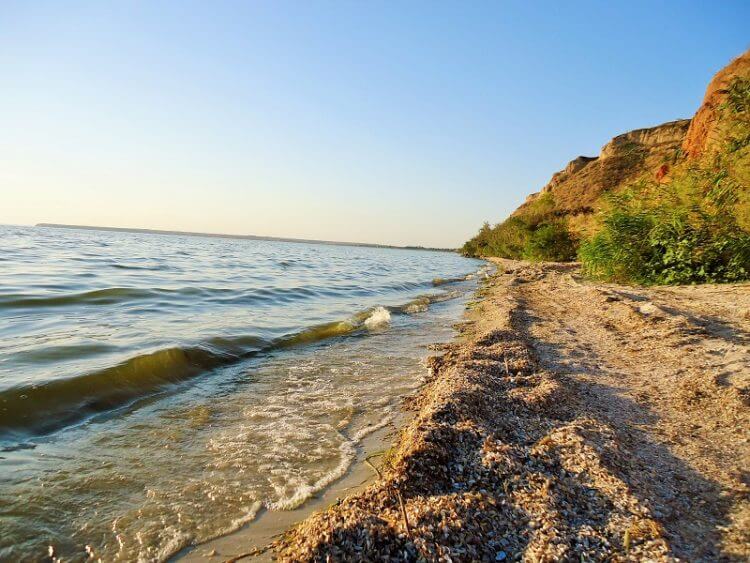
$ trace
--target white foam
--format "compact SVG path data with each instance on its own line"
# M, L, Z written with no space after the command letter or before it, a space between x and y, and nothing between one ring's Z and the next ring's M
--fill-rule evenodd
M376 307L365 321L364 323L367 328L371 330L376 328L380 328L390 323L391 317L390 312L383 307Z
M267 503L267 507L272 510L292 510L297 508L313 495L327 487L345 475L356 458L356 448L363 438L379 429L384 427L393 421L393 415L387 414L376 423L362 428L353 435L351 440L345 441L339 446L340 458L339 464L312 484L303 484L298 487L291 496L283 497L276 501Z
M217 536L228 534L237 530L249 522L255 519L258 513L263 506L263 504L259 501L255 501L251 505L244 508L244 513L241 517L236 518L226 527L216 532Z
M428 297L422 297L415 300L407 305L404 310L407 314L414 314L426 311L429 307L430 301Z
M137 559L138 563L155 562L161 562L166 561L170 557L189 545L194 542L192 536L184 532L178 531L172 527L168 527L172 535L155 555L150 555L148 547L140 551Z
M384 417L378 422L365 427L356 432L353 437L353 441L358 444L363 438L372 433L384 427L389 424L393 421L393 416L389 414Z
M298 507L314 494L322 490L343 476L348 470L356 455L355 443L348 441L341 444L339 449L341 455L339 464L332 470L324 475L314 483L310 485L302 485L295 490L294 494L286 498L282 498L275 502L268 503L268 508L272 510L292 510Z

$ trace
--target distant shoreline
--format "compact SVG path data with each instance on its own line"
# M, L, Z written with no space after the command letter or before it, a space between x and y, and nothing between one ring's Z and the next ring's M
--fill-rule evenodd
M175 235L199 237L256 240L313 244L319 244L343 246L400 249L405 250L420 250L436 252L457 252L456 249L415 246L402 246L381 244L323 240L251 235L241 235L199 232L167 230L99 226L43 223L37 223L34 227L57 228L76 230L86 230L148 234L159 235Z

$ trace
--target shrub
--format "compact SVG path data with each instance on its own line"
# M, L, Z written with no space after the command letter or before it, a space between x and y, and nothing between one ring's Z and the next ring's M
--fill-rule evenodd
M492 228L486 223L477 235L465 244L461 251L466 255L479 257L494 256L512 259L523 259L533 261L569 261L576 258L576 241L571 235L565 222L559 219L551 219L545 222L541 221L533 225L529 223L525 217L512 217Z
M676 284L741 281L750 278L750 234L739 226L736 219L736 207L741 187L722 170L715 172L695 168L666 186L644 186L610 198L610 207L603 217L603 230L580 246L579 255L586 273L596 278L629 283L654 284Z
M579 255L585 272L594 277L616 281L649 284L673 284L740 281L750 279L750 205L748 201L748 184L750 165L750 80L738 79L731 84L719 115L725 143L719 150L689 167L687 163L678 167L672 181L665 186L642 183L617 196L610 196L609 209L604 213L602 231L580 246Z
M505 221L492 227L486 222L477 235L463 245L462 251L465 255L478 257L494 256L512 259L524 259L534 261L572 261L576 255L576 241L571 235L565 221L554 216L554 204L551 194L544 194L523 209L523 213L509 218Z
M560 221L541 224L529 233L523 248L522 254L525 259L533 261L570 261L576 258L576 247L575 242L568 230L566 224Z

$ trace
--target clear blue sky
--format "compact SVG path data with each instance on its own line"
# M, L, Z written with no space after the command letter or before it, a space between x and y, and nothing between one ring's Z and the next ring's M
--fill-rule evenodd
M575 155L594 154L614 134L694 114L711 75L750 45L750 1L713 2L271 2L0 2L0 223L57 222L287 236L386 243L458 246L485 221L500 221Z

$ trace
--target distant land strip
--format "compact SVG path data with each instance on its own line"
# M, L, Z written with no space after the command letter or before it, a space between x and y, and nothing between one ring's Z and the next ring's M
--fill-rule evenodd
M415 246L402 246L368 243L364 243L307 239L252 235L242 235L196 232L186 231L162 230L98 226L44 223L37 223L35 227L58 228L77 230L86 230L120 232L160 235L173 235L218 238L235 239L258 240L297 243L334 245L344 246L399 249L404 250L420 250L442 252L455 252L456 249Z

